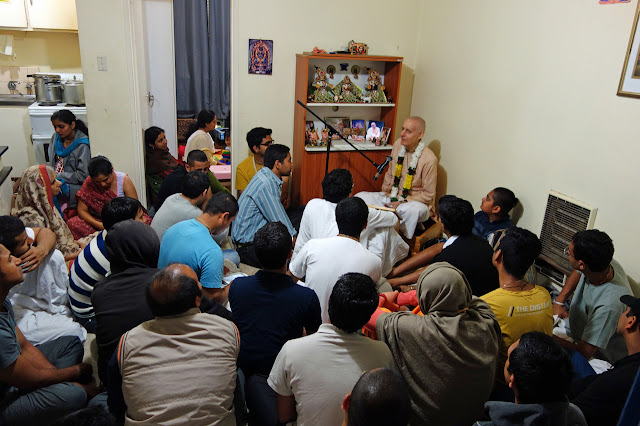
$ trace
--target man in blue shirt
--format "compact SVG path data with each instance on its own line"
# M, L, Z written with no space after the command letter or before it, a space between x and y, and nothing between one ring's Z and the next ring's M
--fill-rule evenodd
M273 144L266 150L264 158L264 167L258 171L240 197L238 219L232 229L232 238L235 244L242 263L257 267L261 266L256 257L253 245L253 239L256 232L266 224L272 222L281 222L286 226L291 237L295 237L297 233L290 221L280 200L282 177L290 175L292 167L291 155L288 147L278 144Z
M163 268L171 263L181 263L189 266L195 271L202 286L204 295L221 304L225 303L228 296L228 289L223 288L222 280L223 272L223 253L221 247L212 239L212 234L219 234L229 227L238 212L238 203L232 195L226 192L218 192L211 197L200 216L194 219L183 221L172 226L164 233L160 249L158 268Z

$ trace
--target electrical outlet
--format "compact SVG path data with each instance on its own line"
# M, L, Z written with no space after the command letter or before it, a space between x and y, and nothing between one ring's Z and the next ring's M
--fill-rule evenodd
M107 57L105 56L98 56L97 59L97 65L98 71L106 71L108 70L107 61Z

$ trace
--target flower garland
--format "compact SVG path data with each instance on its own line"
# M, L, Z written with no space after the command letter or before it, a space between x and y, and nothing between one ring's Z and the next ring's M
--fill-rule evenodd
M403 200L406 199L409 195L419 159L423 150L426 145L425 141L421 141L416 148L413 154L411 163L410 163L406 177L402 186L402 192L399 199ZM399 152L396 166L395 168L393 186L390 195L390 201L393 202L399 201L398 195L400 182L406 150L405 146L403 146Z

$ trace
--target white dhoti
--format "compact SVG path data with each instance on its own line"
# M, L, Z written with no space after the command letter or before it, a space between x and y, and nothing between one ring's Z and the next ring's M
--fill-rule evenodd
M402 238L395 229L398 219L396 215L391 212L370 208L369 211L367 227L362 232L360 236L360 243L367 249L381 258L382 264L382 275L383 277L390 273L394 265L399 261L404 259L407 255L409 250L409 246Z
M72 319L70 309L68 305L68 272L64 258L61 252L54 250L42 262L35 270L24 274L24 281L10 290L9 295L14 311L17 325L28 340L35 345L44 343L62 336L77 336L83 343L86 338L86 330L78 323Z
M417 224L426 221L429 217L429 209L425 204L413 201L400 204L396 209L396 210L401 219L401 223L400 230L407 239L413 238ZM368 205L377 206L383 206L390 202L390 198L385 192L361 192L355 195L364 200Z

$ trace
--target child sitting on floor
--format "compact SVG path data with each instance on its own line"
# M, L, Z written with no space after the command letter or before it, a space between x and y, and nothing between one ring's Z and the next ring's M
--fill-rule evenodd
M512 191L503 187L498 187L488 193L482 200L480 208L481 210L474 215L474 221L473 234L477 235L486 240L491 244L492 235L498 230L507 229L514 226L509 217L509 212L517 205L518 200Z

